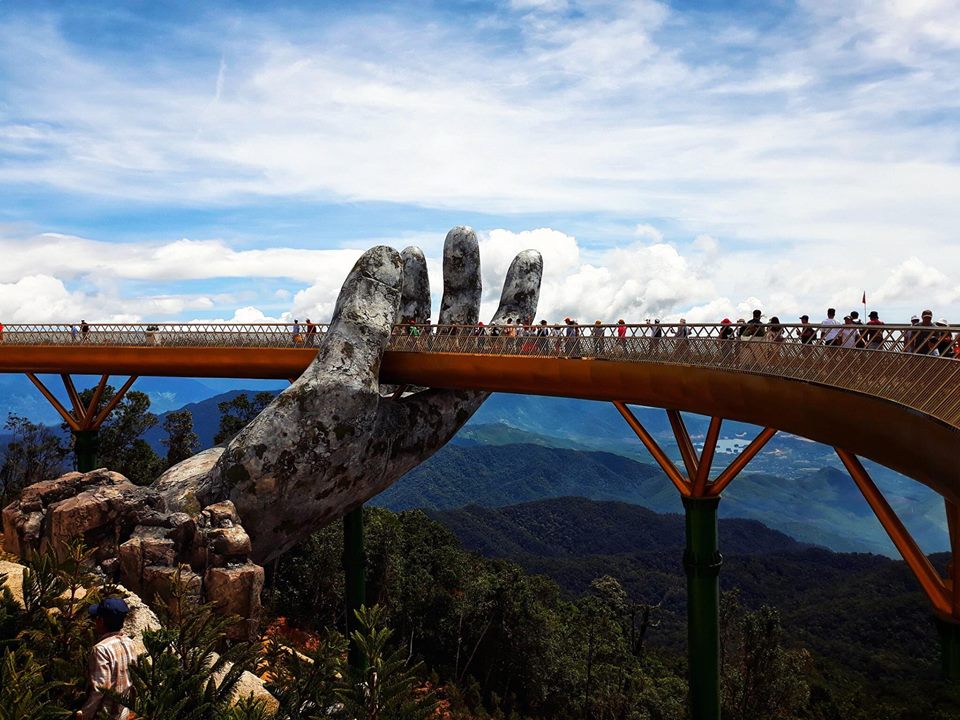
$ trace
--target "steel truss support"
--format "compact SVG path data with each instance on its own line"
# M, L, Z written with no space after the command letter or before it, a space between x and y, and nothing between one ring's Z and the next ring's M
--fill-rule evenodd
M960 683L960 506L946 498L945 505L951 551L951 560L948 565L948 578L943 578L930 562L877 487L857 456L843 449L835 448L836 453L930 601L935 613L935 620L941 640L941 654L943 675L946 679Z
M722 557L719 551L717 514L721 493L760 451L777 431L766 427L714 481L709 479L722 424L722 418L712 417L706 434L702 451L699 458L679 410L666 410L677 442L686 475L681 472L623 402L613 402L618 410L680 493L685 511L686 545L684 556L688 597L688 655L691 719L696 720L720 720L719 577Z
M686 546L684 553L684 565L687 578L688 658L690 682L690 716L696 720L719 720L721 704L720 683L719 575L723 560L718 548L718 526L717 513L720 497L683 497Z
M365 670L365 660L358 645L352 636L358 625L356 613L365 602L365 582L366 560L364 541L363 504L344 515L344 540L343 567L345 575L345 597L346 629L350 641L348 656L348 660L351 667L358 670Z
M35 374L28 372L26 375L58 413L71 430L74 437L74 449L77 469L81 472L88 472L97 468L98 435L99 429L108 416L116 407L136 380L137 376L130 376L121 388L113 396L104 408L99 407L109 376L102 375L88 403L84 406L71 376L67 374L60 375L72 409L68 411Z

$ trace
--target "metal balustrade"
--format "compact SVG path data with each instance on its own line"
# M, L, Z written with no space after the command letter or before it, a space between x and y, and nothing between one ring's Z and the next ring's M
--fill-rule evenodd
M4 344L38 346L86 345L127 347L134 346L156 346L193 348L216 347L251 347L274 348L295 347L317 342L327 330L328 324L315 324L315 333L308 333L304 323L295 334L293 325L277 324L89 324L85 333L79 325L61 324L52 325L30 324L5 325L0 342Z
M403 324L395 327L387 350L403 352L449 353L666 363L776 376L826 385L891 400L960 428L960 363L946 353L960 337L960 327L893 325L863 326L780 325L662 324L619 325L447 326ZM293 324L193 324L90 324L84 334L77 325L7 325L2 334L2 345L40 346L276 348L319 347L330 326L318 323L313 333L302 323L295 333Z

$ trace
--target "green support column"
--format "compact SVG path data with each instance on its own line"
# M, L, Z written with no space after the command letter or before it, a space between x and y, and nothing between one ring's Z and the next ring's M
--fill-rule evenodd
M360 608L365 602L365 576L366 560L364 546L363 521L363 505L344 515L344 543L343 564L345 575L345 594L346 622L348 636L357 626L354 611ZM355 643L351 640L348 659L351 667L361 670L364 662Z
M942 670L944 679L956 683L960 683L960 622L939 617L935 618L941 641L941 648Z
M98 429L91 430L82 430L73 432L74 438L74 446L77 469L80 472L90 472L98 467L97 455L98 449Z
M688 645L691 720L720 720L720 654L719 631L719 573L723 558L718 550L718 535L717 512L720 497L702 498L684 497L686 540L684 563L687 576L688 606Z

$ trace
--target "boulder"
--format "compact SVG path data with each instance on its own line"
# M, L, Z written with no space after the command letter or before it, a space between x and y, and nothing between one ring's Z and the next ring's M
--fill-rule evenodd
M8 588L11 592L15 601L22 607L23 601L22 574L24 567L16 563L0 560L0 575L6 576L4 586Z
M204 580L204 587L208 601L216 603L221 613L240 616L244 621L231 628L230 636L236 639L251 639L256 636L261 608L260 596L264 583L264 571L261 566L250 563L239 565L233 565L226 567L212 567L207 570Z

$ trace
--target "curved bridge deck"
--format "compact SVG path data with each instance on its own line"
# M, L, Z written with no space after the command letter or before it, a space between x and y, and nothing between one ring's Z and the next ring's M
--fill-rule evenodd
M662 337L654 337L655 325L547 328L548 335L478 335L473 327L397 327L383 360L381 378L388 383L608 400L695 412L780 429L867 457L923 482L947 498L960 501L960 363L954 359L903 351L916 344L917 327L885 325L868 338L863 326L856 328L861 342L845 346L800 342L801 326L784 326L777 340L722 338L724 325L659 326ZM54 326L7 326L0 349L0 372L259 378L291 379L299 376L312 359L328 328L274 325L91 325L86 333L68 325ZM923 330L935 340L954 329L932 328ZM818 337L836 328L817 328Z

